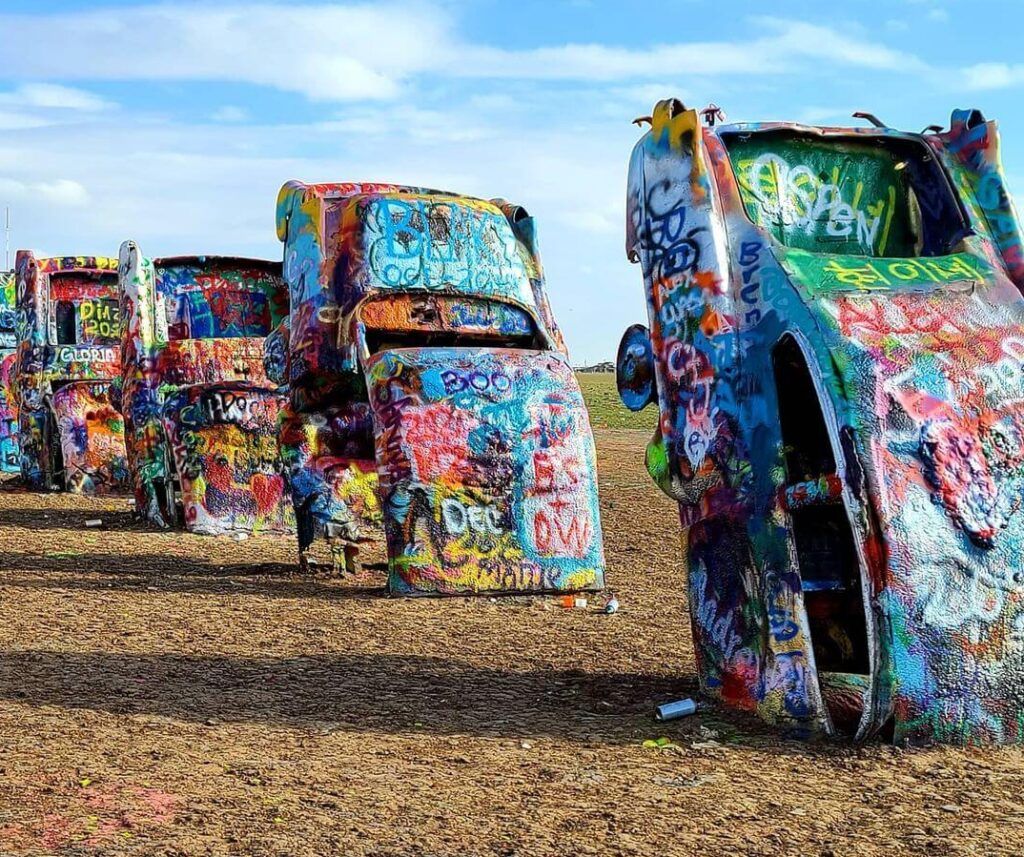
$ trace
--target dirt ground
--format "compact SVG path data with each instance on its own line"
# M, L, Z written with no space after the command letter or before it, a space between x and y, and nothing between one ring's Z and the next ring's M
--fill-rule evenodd
M861 747L784 741L749 720L716 710L666 725L652 719L655 704L696 692L675 510L642 472L643 432L597 430L609 582L623 605L618 614L563 609L551 598L404 600L383 598L379 571L352 582L295 577L291 540L224 540L157 532L132 522L126 501L0 492L0 854L284 855L799 854L1020 854L1024 845L1024 757L1019 749L902 751L877 744ZM89 518L102 518L102 530L84 526ZM643 745L665 736L663 749Z

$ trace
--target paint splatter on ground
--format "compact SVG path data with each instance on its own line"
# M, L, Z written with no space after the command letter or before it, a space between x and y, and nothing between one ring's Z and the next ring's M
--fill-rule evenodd
M751 721L720 711L661 726L650 718L655 704L696 691L674 506L650 485L641 461L644 435L624 430L597 430L609 582L623 605L617 615L561 608L547 598L391 600L379 596L383 573L349 582L294 577L293 539L215 540L132 525L125 500L0 493L0 854L290 855L303 854L920 854L1019 854L1024 846L1024 751L896 750L787 742ZM663 749L642 744L663 736L671 740ZM85 528L96 517L104 529Z

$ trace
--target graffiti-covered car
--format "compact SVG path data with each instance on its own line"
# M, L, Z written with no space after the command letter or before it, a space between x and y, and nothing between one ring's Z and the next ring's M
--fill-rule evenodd
M162 527L181 525L198 534L294 532L294 517L278 448L278 421L286 399L267 378L264 369L264 341L286 312L287 298L279 263L238 257L198 256L149 259L143 256L135 242L125 241L120 250L122 309L125 320L121 394L137 512Z
M15 297L16 293L14 272L0 272L0 474L20 473L19 447L17 441L17 431L18 415L12 383L16 358L15 307Z
M38 258L30 251L19 251L16 257L16 321L17 351L13 384L19 421L20 465L22 478L29 487L66 490L78 493L105 493L121 491L126 487L128 473L123 434L123 418L111 399L111 382L120 372L120 320L116 260L103 257L68 257Z
M291 303L287 369L296 429L289 443L294 447L308 415L306 436L330 437L329 468L319 467L310 444L292 469L300 535L315 529L303 520L314 516L346 533L362 524L350 504L333 502L335 485L357 493L374 480L387 543L390 590L403 595L578 590L602 587L604 561L598 512L594 446L585 405L547 301L533 220L521 206L390 184L290 184L280 191L277 221Z
M658 486L679 503L687 543L691 617L703 690L796 731L864 736L883 731L899 741L1017 742L1024 738L1024 513L1020 511L1024 479L1024 267L1020 226L1002 178L997 127L976 111L955 111L950 128L917 134L876 127L822 128L783 123L702 126L696 113L674 100L660 102L631 159L628 188L627 254L642 266L650 328L635 326L622 339L617 366L622 399L634 410L657 401L661 421L647 449L647 467Z

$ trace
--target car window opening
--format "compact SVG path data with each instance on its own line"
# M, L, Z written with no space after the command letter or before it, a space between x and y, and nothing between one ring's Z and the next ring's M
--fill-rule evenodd
M791 129L773 131L722 133L739 188L744 208L751 221L766 230L784 246L816 253L882 257L925 257L949 255L970 231L962 208L941 165L924 142L883 135L819 135Z
M388 350L420 347L425 348L468 348L472 347L502 349L543 350L543 345L536 334L517 336L490 335L477 331L469 333L456 331L431 331L427 330L405 331L369 330L365 333L368 351L372 354Z

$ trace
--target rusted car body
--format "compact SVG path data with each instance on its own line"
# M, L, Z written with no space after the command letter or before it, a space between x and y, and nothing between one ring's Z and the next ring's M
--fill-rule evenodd
M16 258L16 333L18 342L13 382L19 419L20 470L28 487L65 490L78 493L117 493L126 487L128 472L124 445L122 416L111 400L111 382L120 371L120 323L116 260L103 257L36 258L30 251L19 251Z
M287 298L279 263L237 257L197 256L151 259L143 257L134 241L126 241L120 252L121 295L125 327L122 355L122 403L126 424L126 437L138 513L159 526L181 526L201 534L246 533L293 533L294 517L278 448L278 420L286 399L264 373L264 341L286 312Z
M700 677L705 692L800 733L889 734L897 741L1018 742L1024 737L1024 368L1024 265L1020 225L1001 175L997 129L976 111L955 111L949 129L906 134L886 127L821 128L782 123L703 126L696 113L675 100L660 102L629 163L627 254L642 266L650 330L635 325L622 340L617 367L621 398L634 410L656 401L661 419L646 454L654 482L679 503L687 550L690 608Z
M522 207L387 183L306 185L292 181L280 191L277 220L292 308L285 359L292 404L281 443L290 453L301 549L319 527L351 543L372 528L374 513L382 517L388 552L390 590L402 594L557 591L601 588L604 568L592 438L585 406L546 297L533 220Z
M0 474L11 474L20 472L19 448L17 440L18 413L12 383L16 355L15 310L15 272L0 272Z

